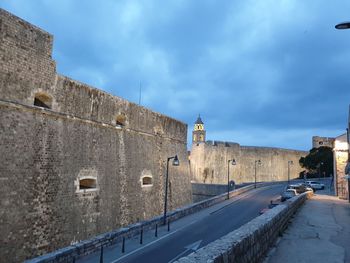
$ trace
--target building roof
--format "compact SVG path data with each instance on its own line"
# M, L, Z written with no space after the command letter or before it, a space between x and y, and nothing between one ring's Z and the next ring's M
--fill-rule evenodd
M196 124L204 124L202 120L201 119L200 115L199 115L195 123Z

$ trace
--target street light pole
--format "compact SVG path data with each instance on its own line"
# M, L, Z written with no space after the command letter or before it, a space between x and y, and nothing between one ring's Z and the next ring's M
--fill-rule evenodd
M348 122L347 134L348 152L348 158L347 163L345 169L345 174L347 175L348 187L348 201L350 204L350 153L349 136L349 131L350 125ZM350 29L350 22L343 22L338 24L334 27L337 29ZM336 184L337 186L337 182L335 182Z
M255 179L254 188L256 188L257 180L257 164L260 165L261 164L261 160L255 160Z
M293 161L288 161L288 186L290 183L290 165L293 165Z
M177 155L170 157L167 158L166 175L165 189L164 206L163 224L166 225L166 221L167 207L167 203L168 185L168 178L169 162L172 158L173 160L172 165L175 166L179 166L179 161Z
M227 181L227 199L231 198L229 196L230 189L229 178L229 167L230 161L232 165L236 165L236 163L235 159L231 159L233 160L228 160L228 166Z
M345 170L345 175L349 176L348 177L347 179L348 181L348 201L350 204L350 176L349 178L350 174L350 152L349 135L349 128L346 128L347 139L348 147L348 157L347 164Z
M322 174L321 165L322 167L324 163L322 162L321 162L319 164L319 178L323 177L322 176Z

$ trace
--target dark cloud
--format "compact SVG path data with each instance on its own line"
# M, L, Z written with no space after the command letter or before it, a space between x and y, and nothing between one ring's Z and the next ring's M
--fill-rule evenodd
M91 0L81 3L65 0L52 3L44 0L33 3L23 0L3 0L0 6L40 27L54 35L54 55L59 73L71 77L132 101L138 102L140 85L142 89L142 104L156 111L172 116L189 124L189 140L193 123L200 112L205 123L209 139L236 141L242 144L306 149L310 148L312 135L336 136L343 132L346 125L349 101L350 30L338 31L333 28L336 23L350 19L349 14L350 2L343 0L330 2L325 0L296 1L290 0L278 1L214 1L208 0L199 2L191 1L105 1L101 4Z

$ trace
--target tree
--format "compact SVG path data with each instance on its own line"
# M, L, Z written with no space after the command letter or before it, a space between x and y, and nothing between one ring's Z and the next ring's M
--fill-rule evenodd
M309 174L313 175L324 176L322 175L329 176L334 173L333 172L333 153L332 148L326 146L322 146L318 148L312 148L307 156L303 157L300 158L299 163L302 167L307 169Z

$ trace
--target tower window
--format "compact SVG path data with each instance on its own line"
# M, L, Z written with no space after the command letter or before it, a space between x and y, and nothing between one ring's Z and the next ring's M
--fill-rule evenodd
M196 131L199 130L204 130L204 128L202 124L195 124L194 130Z
M51 109L52 105L52 99L49 95L39 92L41 93L36 93L34 99L34 106L36 106Z

